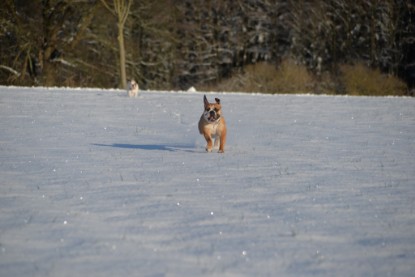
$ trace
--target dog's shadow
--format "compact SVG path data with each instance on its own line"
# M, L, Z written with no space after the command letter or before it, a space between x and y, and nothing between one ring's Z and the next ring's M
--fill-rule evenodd
M183 152L196 153L198 152L194 145L178 144L123 144L116 143L112 144L93 144L94 146L107 147L119 148L132 149L136 149L150 151L160 151L179 152Z

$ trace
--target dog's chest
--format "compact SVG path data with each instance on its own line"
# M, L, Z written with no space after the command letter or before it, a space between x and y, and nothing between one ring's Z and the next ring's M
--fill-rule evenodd
M218 130L219 122L214 122L216 123L211 123L207 125L207 129L208 128L211 135L214 136L218 135Z

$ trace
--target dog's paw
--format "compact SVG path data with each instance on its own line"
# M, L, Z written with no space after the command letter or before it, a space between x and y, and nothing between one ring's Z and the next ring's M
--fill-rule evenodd
M219 150L218 153L224 153L224 150Z
M212 152L212 149L206 148L205 147L206 152Z

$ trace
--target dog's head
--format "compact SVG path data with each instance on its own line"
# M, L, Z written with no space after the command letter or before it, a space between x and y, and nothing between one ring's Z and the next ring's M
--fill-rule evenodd
M138 89L138 85L134 79L130 81L129 84L129 90L133 90Z
M217 103L209 103L206 97L206 95L204 95L204 111L203 115L207 122L214 122L218 120L221 116L221 108L220 99L216 98L215 97L215 102Z

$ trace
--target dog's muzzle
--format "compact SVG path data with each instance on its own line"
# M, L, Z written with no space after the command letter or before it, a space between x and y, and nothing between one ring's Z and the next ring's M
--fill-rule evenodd
M213 110L211 110L207 112L206 117L209 122L214 122L219 119L220 116Z

